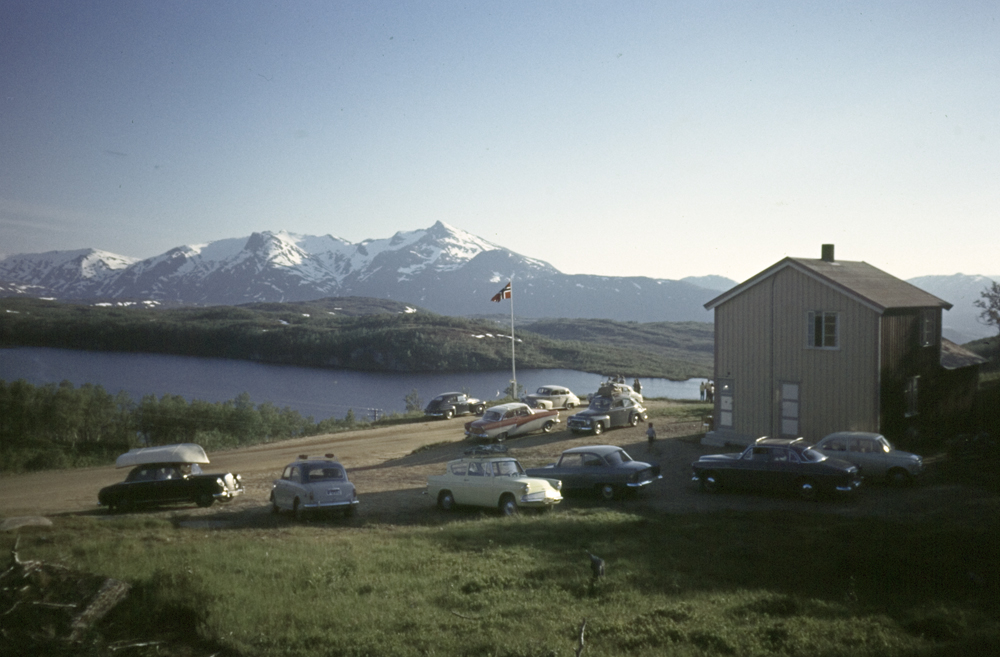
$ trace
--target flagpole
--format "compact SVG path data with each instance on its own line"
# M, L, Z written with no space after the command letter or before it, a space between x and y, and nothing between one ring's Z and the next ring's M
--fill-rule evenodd
M512 355L512 397L516 400L518 399L517 392L516 369L515 360L515 347L514 324L513 297L512 282L513 276L512 274L510 282L511 288L510 293L511 325Z

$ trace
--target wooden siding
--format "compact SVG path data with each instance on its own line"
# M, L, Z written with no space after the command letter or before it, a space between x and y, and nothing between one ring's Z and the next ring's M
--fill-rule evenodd
M716 308L716 378L731 378L734 382L734 432L743 437L781 434L780 383L799 383L799 434L810 440L817 440L827 433L838 430L878 431L879 314L799 271L789 268L780 271ZM815 349L807 346L807 315L809 311L838 312L838 347L834 349Z

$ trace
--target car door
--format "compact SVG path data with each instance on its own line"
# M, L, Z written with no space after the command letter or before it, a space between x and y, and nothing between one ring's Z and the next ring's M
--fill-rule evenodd
M297 465L289 465L284 470L281 477L276 483L274 492L275 496L275 501L280 507L288 509L292 508L293 501L298 491L298 483L300 479L300 467Z
M462 480L461 485L457 486L453 493L458 504L482 506L487 505L484 501L488 498L491 474L488 470L489 462L470 461L465 476Z
M600 484L613 482L610 478L610 468L602 457L595 453L591 453L587 452L582 454L584 487L588 488L592 488Z
M563 454L551 473L546 473L544 477L559 479L562 481L564 489L576 489L586 487L586 474L583 468L583 456L578 452Z
M869 477L883 477L886 473L886 467L885 454L881 443L868 437L852 437L849 442L848 460L858 466L862 474Z
M627 423L628 411L626 404L627 399L617 399L612 402L612 407L609 413L610 417L610 423L611 427L618 427L623 426Z
M772 478L771 447L758 445L745 452L742 458L736 463L738 467L734 469L734 475L737 480L737 484L743 487L755 490L761 490L772 489L775 485Z

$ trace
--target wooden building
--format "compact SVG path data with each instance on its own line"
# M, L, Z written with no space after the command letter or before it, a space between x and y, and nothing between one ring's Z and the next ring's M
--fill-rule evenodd
M711 444L748 444L760 436L803 437L813 442L834 431L851 430L880 432L904 448L944 438L964 430L973 406L981 358L941 337L942 312L952 305L864 262L836 261L832 245L823 245L821 259L786 258L704 305L715 312L715 370L714 427L704 441Z

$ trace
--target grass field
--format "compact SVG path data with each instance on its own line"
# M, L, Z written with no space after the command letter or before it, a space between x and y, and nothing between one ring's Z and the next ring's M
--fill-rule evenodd
M222 530L180 528L164 515L120 517L74 516L57 518L54 529L24 528L18 548L22 559L40 559L130 581L134 592L106 619L105 640L141 641L198 633L219 654L270 655L449 655L546 656L575 654L581 622L586 621L584 655L785 655L789 656L1000 655L998 551L1000 528L997 517L971 523L905 522L824 514L722 513L657 516L598 509L558 509L551 513L506 519L476 512L444 517L431 526L343 525L334 521ZM606 576L593 582L587 551L606 559Z

